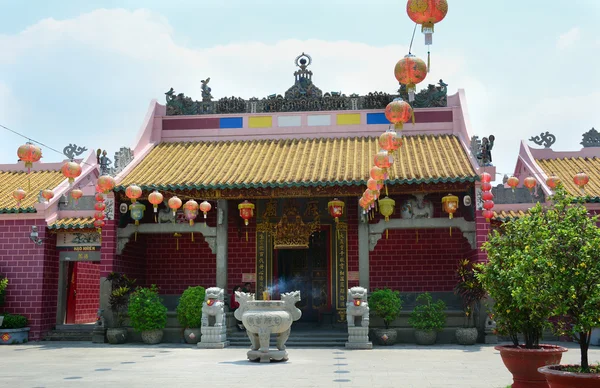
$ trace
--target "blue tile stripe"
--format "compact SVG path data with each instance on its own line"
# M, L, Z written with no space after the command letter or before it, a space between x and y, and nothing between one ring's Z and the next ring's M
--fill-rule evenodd
M384 113L367 113L367 124L390 124L390 123L386 118Z
M219 121L219 129L224 129L243 128L243 118L241 117L229 117L225 118L220 118Z

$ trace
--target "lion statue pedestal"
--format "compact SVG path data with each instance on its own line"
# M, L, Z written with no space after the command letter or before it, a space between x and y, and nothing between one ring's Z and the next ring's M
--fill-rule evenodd
M224 312L224 290L218 287L213 287L206 289L205 300L202 307L201 332L201 341L197 344L198 348L219 349L227 347L229 343L226 339L226 316Z
M346 310L346 314L348 326L348 340L345 345L346 348L351 349L372 349L372 343L368 340L369 324L369 309L367 299L367 289L360 287L353 287L348 290L348 294Z
M240 306L234 313L235 318L242 321L251 342L251 350L246 354L249 360L264 363L274 361L288 361L288 355L285 344L291 332L291 324L300 318L302 313L295 305L300 300L300 291L281 294L281 301L273 300L254 300L254 294L236 291L236 299ZM269 350L271 333L277 334L276 344L277 350Z

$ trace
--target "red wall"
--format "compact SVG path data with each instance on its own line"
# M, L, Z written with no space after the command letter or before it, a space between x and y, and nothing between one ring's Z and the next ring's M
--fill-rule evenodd
M352 198L346 201L346 206L348 229L347 237L348 241L347 258L348 262L347 264L349 273L353 271L358 272L359 270L359 258L358 235L358 205L357 207L358 199L356 198ZM359 286L359 280L349 281L348 282L348 287Z
M76 287L77 293L76 297L75 320L75 324L84 323L91 323L96 321L97 315L97 311L99 307L100 283L100 265L96 263L82 262L77 262L77 283Z
M453 229L452 236L449 235L449 229L419 229L417 242L417 230L399 230L389 230L389 238L385 239L385 233L377 244L374 251L370 252L370 286L372 290L387 287L404 292L447 291L451 291L456 283L455 272L459 260L465 258L471 250L469 243L458 229Z
M239 215L239 211L237 208L238 202L230 201L228 224L228 284L226 292L231 293L234 286L238 285L243 286L242 277L242 273L256 273L256 218L251 219L246 227L243 220ZM252 290L256 292L256 284L252 282ZM246 241L246 230L248 233L248 241Z
M11 313L25 315L29 321L30 332L29 336L30 340L40 340L41 336L55 325L58 288L58 254L56 250L56 236L47 234L45 221L40 219L30 220L0 220L0 274L6 275L9 280L6 296L4 311ZM28 238L33 225L38 226L39 237L45 240L42 245L36 245Z
M145 286L146 284L146 271L147 267L146 260L147 246L146 248L147 241L152 239L153 236L138 234L137 242L133 236L123 249L122 254L118 256L115 271L125 274L131 279L136 279L136 285Z

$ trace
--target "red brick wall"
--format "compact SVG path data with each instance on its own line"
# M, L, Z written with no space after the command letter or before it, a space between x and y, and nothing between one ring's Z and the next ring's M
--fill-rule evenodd
M119 255L116 262L115 271L125 274L132 279L136 279L136 284L142 286L146 286L146 275L147 265L146 256L147 250L146 243L154 237L153 235L148 235L138 234L136 242L134 235L124 248L121 255Z
M40 219L30 220L0 220L0 273L8 277L9 283L6 293L6 303L3 310L10 313L25 315L29 321L30 332L29 336L30 340L39 340L41 336L55 325L58 287L58 255L56 251L56 236L47 234L45 221ZM36 245L28 238L33 225L38 226L39 237L45 240L42 245Z
M226 293L231 293L234 286L239 285L243 286L242 277L242 273L256 273L256 218L251 219L246 227L243 220L239 215L239 211L237 208L238 202L234 201L229 201L228 234L228 284ZM252 283L252 290L256 292L256 284ZM246 241L246 230L248 233L248 241Z
M161 294L180 294L190 286L197 286L210 287L216 285L216 255L211 252L210 248L200 233L195 233L195 242L191 241L190 233L185 233L179 238L179 247L177 251L177 242L173 234L153 234L146 239L146 285L155 284L159 287Z
M477 211L476 216L476 233L477 249L473 251L470 260L477 262L487 262L487 253L481 250L481 246L487 241L490 230L491 224L485 220L482 215L482 211Z
M102 230L101 262L100 267L100 276L105 277L110 273L114 271L119 271L116 258L117 230L117 225L118 221L116 220L105 220L105 226ZM117 217L117 211L115 218Z
M91 323L96 321L97 315L97 311L99 307L100 279L100 264L96 263L82 262L77 262L77 282L76 287L77 293L76 297L75 320L75 324L84 323Z
M458 229L453 229L452 236L449 235L449 229L419 229L417 242L417 230L389 230L389 238L385 239L385 233L377 244L374 251L370 252L370 288L374 289L387 287L404 292L447 291L452 291L455 283L455 270L459 260L464 258L471 250L469 243Z

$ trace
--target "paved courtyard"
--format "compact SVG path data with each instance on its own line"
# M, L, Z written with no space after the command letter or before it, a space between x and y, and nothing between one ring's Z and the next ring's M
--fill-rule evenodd
M101 387L105 386L124 387L259 387L263 388L288 386L293 388L314 387L400 387L404 388L431 387L505 387L511 383L511 376L504 366L497 351L490 344L467 347L452 345L428 347L402 345L386 348L379 347L370 351L350 351L332 348L288 348L290 359L287 363L260 364L247 362L245 348L229 348L222 350L201 350L189 345L154 345L130 344L118 346L71 342L43 342L15 346L0 346L0 387ZM570 349L563 358L563 362L578 362L579 352L575 344L562 344ZM590 361L600 361L600 347L590 349Z

